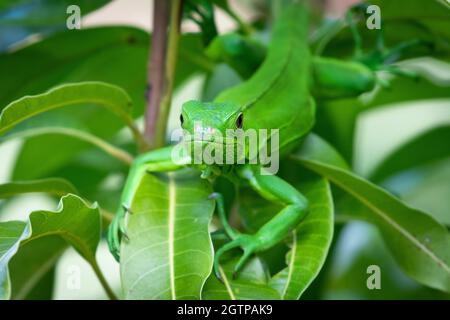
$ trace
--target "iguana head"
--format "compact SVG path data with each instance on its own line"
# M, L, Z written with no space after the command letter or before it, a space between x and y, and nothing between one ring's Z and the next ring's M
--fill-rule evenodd
M213 157L215 156L219 157L220 149L225 159L226 153L235 148L236 140L229 133L244 129L244 116L240 106L232 103L206 103L198 101L189 101L183 104L180 118L181 126L183 130L183 138L193 158L202 163L209 163L213 159L207 159L208 154ZM206 151L201 156L201 161L199 158L198 150ZM195 150L197 152L194 156Z

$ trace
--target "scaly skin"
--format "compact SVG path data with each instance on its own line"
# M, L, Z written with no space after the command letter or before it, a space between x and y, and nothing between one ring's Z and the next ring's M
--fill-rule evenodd
M264 62L251 78L239 85L223 92L211 103L189 101L183 104L180 120L187 139L198 133L199 128L196 124L201 121L201 132L226 134L226 129L256 129L279 129L279 151L281 156L287 155L290 151L301 143L302 139L313 128L315 117L315 104L310 92L314 85L311 68L312 62L307 41L308 22L306 9L301 4L293 4L285 8L275 26L273 37ZM265 175L261 164L245 164L209 165L205 163L193 164L194 155L184 150L180 161L175 162L171 155L173 148L177 148L181 145L167 147L141 155L133 162L122 196L122 205L109 229L108 238L110 249L116 259L120 258L119 253L121 238L127 238L124 221L130 207L139 180L146 172L173 171L187 166L199 169L202 173L202 177L211 180L219 175L223 175L239 185L246 184L267 200L282 204L283 208L255 234L242 234L233 229L228 223L221 194L213 193L210 198L216 199L219 216L226 232L231 240L216 252L214 264L216 274L220 280L218 269L221 255L226 251L238 247L242 248L243 255L236 265L234 271L238 272L253 254L268 249L284 239L290 231L295 228L308 212L308 201L298 190L276 175ZM207 147L212 144L218 144L224 148L228 144L238 147L235 141L213 141L210 136L202 135L184 145ZM314 77L332 88L340 83L330 76L329 67ZM361 82L347 76L347 86L360 88ZM361 77L367 76L359 66L344 66L344 71L350 69L357 73L362 70ZM260 147L270 141L258 141Z

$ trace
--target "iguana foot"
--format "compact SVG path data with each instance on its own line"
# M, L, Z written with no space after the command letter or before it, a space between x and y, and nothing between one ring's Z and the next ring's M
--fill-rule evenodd
M108 245L110 251L118 263L120 260L120 246L123 237L127 241L129 241L129 237L126 231L125 224L125 217L126 213L131 213L130 209L126 205L122 205L108 228L107 239Z
M220 258L225 252L233 249L239 247L243 250L243 254L234 267L233 272L233 279L236 278L237 274L251 257L253 253L257 252L260 246L261 241L254 235L239 234L235 239L221 247L216 253L214 259L214 271L216 276L219 280L223 282L220 270Z

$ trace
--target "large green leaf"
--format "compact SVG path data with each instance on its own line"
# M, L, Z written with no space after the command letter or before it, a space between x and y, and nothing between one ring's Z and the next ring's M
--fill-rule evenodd
M90 207L79 197L70 194L61 198L61 202L57 211L35 211L30 214L28 223L18 222L9 222L1 223L0 244L2 254L0 258L0 287L5 289L1 292L2 299L11 297L22 298L33 289L34 285L51 269L56 260L67 246L68 243L75 248L82 257L88 261L111 296L113 296L96 262L95 254L100 237L101 223L99 208L95 205Z
M9 273L7 267L8 262L17 251L19 246L19 242L17 241L21 236L26 226L25 222L15 221L9 221L11 222L0 223L0 291L0 299L8 299L11 294L11 285L9 279Z
M328 260L329 264L326 280L323 284L323 289L320 298L325 299L389 300L442 299L449 299L450 295L440 291L420 285L405 275L395 262L392 256L387 250L382 238L375 226L361 222L352 222L343 227L332 255ZM369 276L368 267L373 265L378 266L381 272L381 290L368 290L367 281Z
M386 178L395 173L415 167L423 165L430 162L445 158L450 156L450 126L442 126L433 128L411 139L392 152L383 160L377 166L370 175L371 180L377 181L381 181Z
M38 114L67 106L71 106L79 104L97 104L112 112L122 119L127 124L133 121L131 115L132 101L125 91L119 87L105 83L99 82L81 82L61 85L41 94L30 96L26 96L18 100L14 101L4 108L0 116L0 133L3 133L11 129L21 122Z
M73 185L69 182L63 179L57 178L49 178L45 179L30 181L12 182L4 184L0 184L0 199L4 199L20 194L27 193L40 192L49 194L57 196L63 196L69 193L77 194L77 192Z
M307 168L325 177L356 199L366 208L366 215L358 218L365 218L378 226L383 235L385 241L392 252L397 262L407 274L422 284L445 291L450 291L450 239L450 235L447 229L434 220L431 216L407 206L386 191L364 179L357 176L343 167L341 163L332 160L339 158L333 149L317 136L310 135L301 151L292 157Z
M31 96L26 96L11 103L3 109L0 115L0 134L4 133L12 129L22 122L30 118L45 112L50 111L64 107L82 104L92 104L102 106L120 118L131 130L137 142L143 144L143 139L133 121L131 112L132 104L131 99L124 90L116 86L100 82L81 82L62 85L54 88L42 94Z
M127 233L130 241L124 241L121 250L121 275L125 298L130 299L200 299L201 290L212 269L213 251L208 228L214 208L214 201L207 198L212 191L208 182L199 178L198 173L189 171L157 175L149 174L144 176L132 201L127 223Z
M20 248L19 252L13 257L8 266L10 272L11 294L10 298L15 300L30 299L34 295L36 299L44 299L52 295L51 286L46 290L41 286L46 283L47 286L52 283L54 279L52 275L60 258L67 249L67 242L59 236L47 236L42 238L36 239L24 246ZM37 295L40 290L44 291Z
M292 234L292 239L290 242L290 250L286 258L286 267L271 279L270 285L278 290L282 299L299 299L302 294L309 286L316 277L324 264L331 243L333 232L333 202L329 185L327 181L323 179L316 179L315 181L309 182L302 185L300 189L308 199L310 204L308 215Z
M280 299L279 293L268 285L268 276L260 259L254 258L248 262L244 268L239 273L237 278L233 280L233 269L238 260L238 256L227 260L225 255L222 257L228 261L220 265L220 272L223 282L219 281L214 274L210 275L202 291L202 299L207 300L275 300Z

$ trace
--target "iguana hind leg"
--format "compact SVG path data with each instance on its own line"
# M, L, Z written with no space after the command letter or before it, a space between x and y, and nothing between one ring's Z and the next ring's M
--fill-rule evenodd
M234 248L239 247L243 250L243 254L237 263L234 268L234 276L238 273L254 253L269 249L284 239L300 222L307 215L308 205L308 201L300 192L284 180L277 176L273 175L263 175L260 171L260 167L247 165L243 167L240 172L243 179L247 180L252 188L267 200L279 203L284 206L274 217L260 228L256 233L251 235L245 234L236 234L231 242L227 243L216 252L214 263L214 270L217 277L221 279L219 267L220 259L223 253Z

